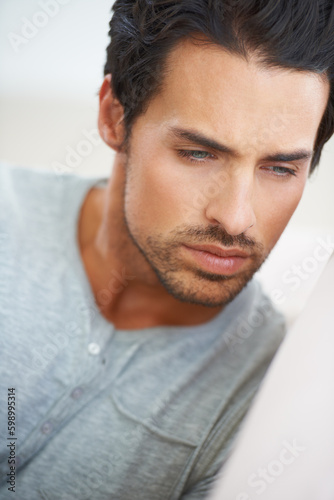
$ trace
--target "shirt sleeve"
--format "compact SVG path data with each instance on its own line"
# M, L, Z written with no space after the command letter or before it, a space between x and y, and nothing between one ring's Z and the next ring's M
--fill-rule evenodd
M224 472L224 467L233 451L236 440L243 426L244 420L254 395L254 393L249 399L246 405L239 409L234 416L234 418L229 426L228 435L226 432L226 422L222 420L212 432L209 436L205 447L200 455L193 473L190 477L182 494L179 500L200 500L207 499Z
M234 445L241 426L240 422L238 426L234 431L225 445L217 455L211 459L212 461L203 477L182 494L179 500L202 500L207 499L214 488L217 482L222 476L224 469L224 467L233 451Z
M269 315L267 328L265 330L268 341L274 337L269 333L274 331L277 339L277 345L273 341L267 349L263 341L263 355L261 359L254 360L254 370L246 382L240 388L231 401L229 406L215 423L206 437L198 452L195 462L184 486L177 498L181 500L197 500L208 499L218 480L223 475L226 463L232 454L239 434L242 429L249 410L263 382L268 369L285 334L285 325L281 315Z

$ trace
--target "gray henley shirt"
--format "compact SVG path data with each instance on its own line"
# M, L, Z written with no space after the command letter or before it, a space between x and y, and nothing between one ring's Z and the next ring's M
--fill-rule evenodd
M107 180L0 164L0 499L43 500L194 500L206 498L230 452L241 423L285 332L283 318L276 312L256 281L251 281L223 311L207 323L190 327L166 326L133 330L117 329L101 315L96 305L80 255L77 239L77 227L80 208L89 188ZM8 417L8 401L15 402L15 431ZM111 273L121 286L126 277Z

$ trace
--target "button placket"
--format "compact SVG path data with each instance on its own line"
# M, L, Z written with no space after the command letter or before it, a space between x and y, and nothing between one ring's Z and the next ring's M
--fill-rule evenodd
M101 351L101 348L98 343L92 342L88 345L88 351L90 355L95 356L99 355Z
M71 393L71 398L73 398L75 400L80 399L83 394L83 389L80 387L76 387Z
M41 428L41 432L46 435L52 434L51 433L54 427L51 421L45 421Z

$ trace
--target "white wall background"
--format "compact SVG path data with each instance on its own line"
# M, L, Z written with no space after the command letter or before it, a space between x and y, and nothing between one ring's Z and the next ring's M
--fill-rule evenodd
M0 5L0 157L15 163L52 169L55 161L65 165L68 148L76 150L81 141L85 139L83 132L95 130L98 105L97 93L102 82L112 0L1 0ZM112 152L101 143L87 156L82 156L82 162L72 169L78 172L88 172L108 173L112 162ZM46 25L34 29L34 24Z
M96 139L96 122L98 105L97 92L102 81L112 0L0 0L0 158L15 163L52 169L64 167L75 172L87 174L96 173L108 175L112 164L112 152L101 142ZM291 319L301 307L323 265L318 258L319 236L334 247L334 138L325 148L321 165L317 173L309 182L303 199L284 235L261 273L261 278L268 292L272 293L275 301ZM87 144L87 135L92 134L91 145ZM72 163L65 160L71 151ZM73 150L81 153L73 158ZM301 269L292 268L293 263Z

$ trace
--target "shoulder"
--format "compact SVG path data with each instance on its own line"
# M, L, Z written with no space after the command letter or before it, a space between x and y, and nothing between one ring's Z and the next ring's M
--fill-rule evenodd
M73 188L80 190L101 180L101 177L92 177L81 175L66 173L59 173L49 169L33 168L9 164L4 162L0 162L0 203L4 204L6 202L20 200L20 203L34 203L37 201L50 201L56 198L60 198L70 193Z
M281 343L286 333L286 324L284 316L276 309L267 295L263 292L261 284L254 278L225 310L225 315L232 318L229 324L231 326L224 331L224 340L229 352L239 358L244 358L248 360L252 357L258 363L262 357L264 361L273 356L275 352Z
M63 255L69 245L73 245L78 222L79 212L87 193L94 185L101 181L101 179L70 174L58 174L52 171L0 164L0 268L11 265L13 272L19 272L19 263L25 270L29 268L27 264L28 256L33 256L34 261L39 260L44 263L46 259L58 259L57 255Z
M81 204L83 197L90 187L102 179L72 174L62 174L49 170L37 168L29 168L0 162L0 205L1 209L0 222L0 228L10 224L12 231L17 224L23 227L30 222L40 223L42 219L52 221Z
M214 417L207 433L198 450L198 456L184 485L182 493L184 499L198 500L207 497L220 474L233 449L237 437L244 423L244 420L261 385L268 369L286 333L285 318L274 306L257 281L252 280L249 284L233 302L226 307L225 315L232 318L223 334L225 350L222 354L222 363L228 370L228 376L219 379L222 395L224 386L231 387L226 403L222 405L218 412L212 412ZM216 388L217 394L219 390L219 383Z

